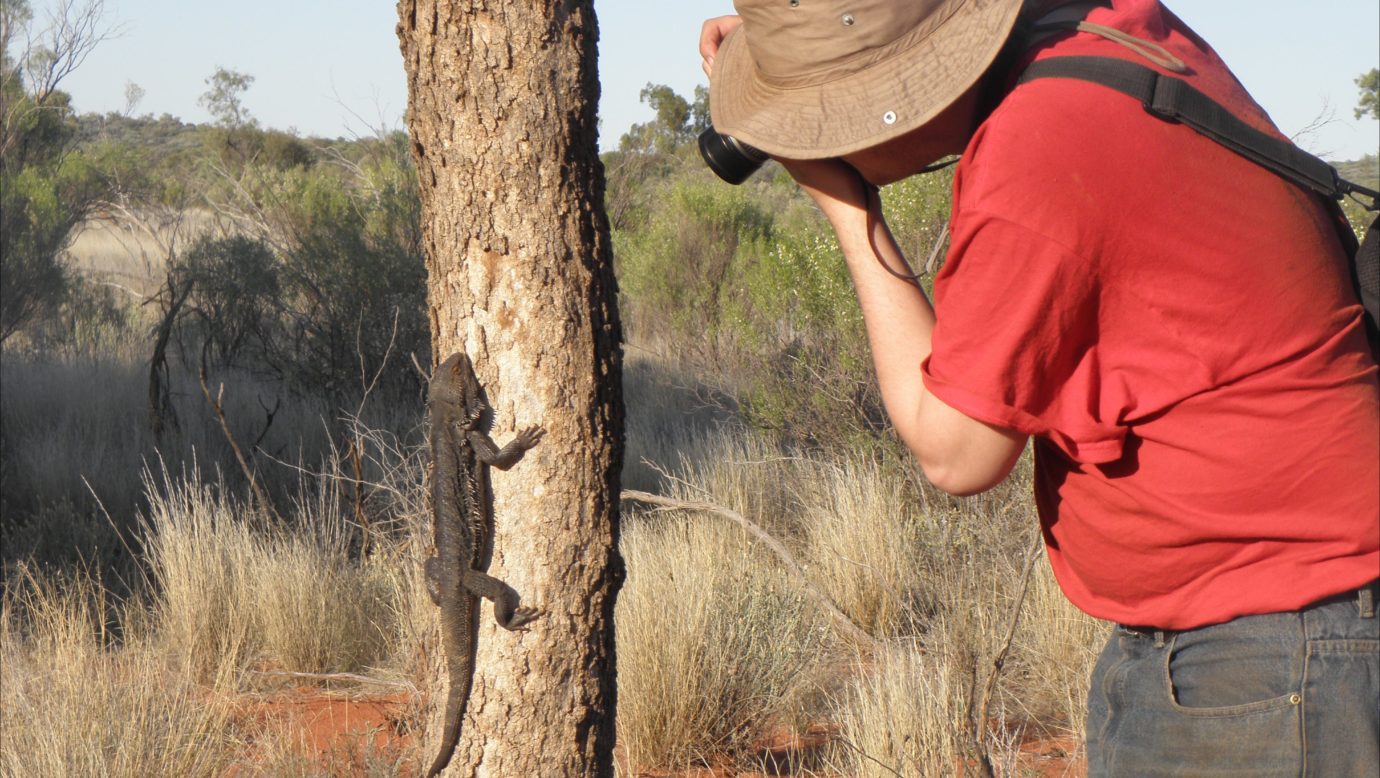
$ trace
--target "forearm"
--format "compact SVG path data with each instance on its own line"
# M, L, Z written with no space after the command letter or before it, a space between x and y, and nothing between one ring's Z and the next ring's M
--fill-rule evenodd
M909 445L913 432L914 418L926 392L918 366L930 355L932 334L936 320L933 306L918 284L896 275L908 276L912 272L875 204L871 220L864 209L837 203L824 210L834 230L851 276L863 315L872 356L885 408L901 436Z
M921 378L920 365L930 355L932 335L936 320L934 308L918 284L896 275L908 275L912 272L874 201L872 217L862 208L840 203L831 204L824 209L837 237L862 310L873 361L886 411L902 440L918 455L924 448L922 431L918 427L918 416L928 393Z
M953 493L971 493L991 487L1005 478L1024 445L1024 436L971 419L928 392L919 366L929 356L936 317L932 304L918 284L900 276L911 272L880 211L879 203L873 197L871 219L862 207L839 202L821 204L838 237L862 310L883 401L897 433L919 461L930 480Z

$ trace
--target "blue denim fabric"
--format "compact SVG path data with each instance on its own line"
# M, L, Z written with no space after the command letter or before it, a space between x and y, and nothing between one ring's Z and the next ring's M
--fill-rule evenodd
M1244 617L1218 625L1176 633L1118 626L1098 660L1092 679L1087 727L1089 774L1092 778L1210 776L1380 778L1380 620L1375 617L1376 583L1363 595L1353 591L1294 612Z

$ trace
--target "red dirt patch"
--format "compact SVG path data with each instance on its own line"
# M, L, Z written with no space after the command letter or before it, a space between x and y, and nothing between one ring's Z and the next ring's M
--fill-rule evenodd
M226 778L242 778L259 773L252 765L263 765L266 760L264 750L284 744L307 762L325 768L333 775L363 774L368 764L397 763L413 743L409 722L414 714L411 694L369 695L332 693L315 687L304 686L263 697L246 697L239 700L237 717L250 736L250 754L244 763L227 773ZM402 774L411 774L405 765Z
M324 769L329 775L361 775L369 764L398 764L414 743L415 703L411 694L371 695L333 693L316 687L303 686L262 696L248 696L239 700L237 718L249 737L249 752L244 762L226 773L225 778L245 778L265 774L266 750L288 744L305 762ZM628 770L624 761L624 772L640 778L792 778L817 774L817 757L839 731L836 725L816 724L799 733L783 727L760 742L754 761L765 766L765 771L735 769L730 759L714 760L703 766L670 771L653 769ZM1074 737L1030 740L1021 745L1017 775L1044 778L1086 778L1086 763ZM401 763L400 776L420 775L420 765Z
M1020 747L1019 763L1022 771L1021 775L1037 775L1041 778L1084 778L1087 774L1087 766L1084 753L1080 750L1078 740L1072 737L1028 741Z

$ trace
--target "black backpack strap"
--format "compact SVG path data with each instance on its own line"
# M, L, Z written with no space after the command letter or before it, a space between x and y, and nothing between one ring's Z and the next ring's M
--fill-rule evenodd
M1103 57L1054 57L1034 62L1022 74L1019 83L1047 77L1070 78L1101 84L1135 98L1150 112L1164 119L1180 122L1241 155L1310 190L1336 200L1353 193L1371 198L1366 210L1376 210L1380 193L1341 179L1334 167L1292 144L1251 127L1212 99L1183 80L1163 75L1152 69L1126 60Z
M1373 218L1360 245L1337 201L1349 196L1358 201L1369 197L1369 203L1361 203L1370 212L1380 211L1380 193L1341 178L1333 166L1285 141L1251 127L1215 101L1186 82L1130 61L1112 57L1051 57L1029 65L1018 83L1049 77L1078 79L1102 85L1135 98L1151 113L1165 120L1180 122L1246 158L1307 189L1324 195L1342 244L1350 260L1352 280L1365 312L1365 328L1373 356L1380 362L1380 218Z

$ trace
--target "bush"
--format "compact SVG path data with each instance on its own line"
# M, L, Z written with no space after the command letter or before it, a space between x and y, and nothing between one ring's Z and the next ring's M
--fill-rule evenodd
M668 186L650 220L641 230L615 234L622 301L636 326L647 338L671 337L693 348L695 344L710 344L706 357L714 356L713 343L724 331L724 320L736 306L744 270L764 250L771 233L773 219L761 202L746 190L701 177L679 179Z
M247 236L216 237L207 233L197 239L182 257L173 272L191 286L188 311L193 322L190 326L196 340L212 351L223 365L235 364L244 349L249 347L260 363L279 347L280 289L277 260L266 243Z
M875 382L863 321L847 268L830 225L780 168L768 167L741 188L726 185L702 169L684 166L663 172L665 179L638 183L639 191L656 193L640 199L638 207L646 218L627 219L614 236L620 287L630 336L643 344L657 344L703 376L720 376L721 387L755 428L774 431L790 444L842 448L872 447L878 433L889 427ZM947 219L952 175L942 173L889 186L882 199L893 232L917 268L924 264ZM625 150L616 159L621 168L635 167L638 157Z
M231 325L227 332L216 336L214 323L208 321L208 333L230 354L257 338L246 336L258 327L264 346L256 363L243 366L268 369L302 391L341 401L362 391L364 379L381 373L384 387L415 395L418 379L409 369L380 372L389 353L405 366L408 353L425 362L430 349L426 307L425 268L421 252L420 203L404 136L398 134L322 151L325 160L309 166L245 162L239 186L212 196L227 198L220 209L237 214L252 238L234 237L211 241L187 259L203 283L199 308ZM239 298L248 293L264 295L256 304ZM271 316L271 329L256 325Z
M297 382L337 396L349 387L358 386L361 374L374 376L388 353L429 355L429 334L424 313L426 309L425 267L420 252L408 243L410 225L396 221L408 214L387 201L367 208L332 175L318 172L294 182L293 240L282 256L283 266L280 276L287 308L286 336L293 362L279 366L297 373ZM406 380L412 371L394 370L391 375Z
M86 154L74 148L77 129L68 94L58 91L32 96L24 90L20 79L7 72L0 86L0 102L6 106L4 126L0 128L0 143L6 151L0 159L0 278L0 344L44 311L61 303L67 291L68 275L62 255L75 226L83 221L103 193L106 185Z

